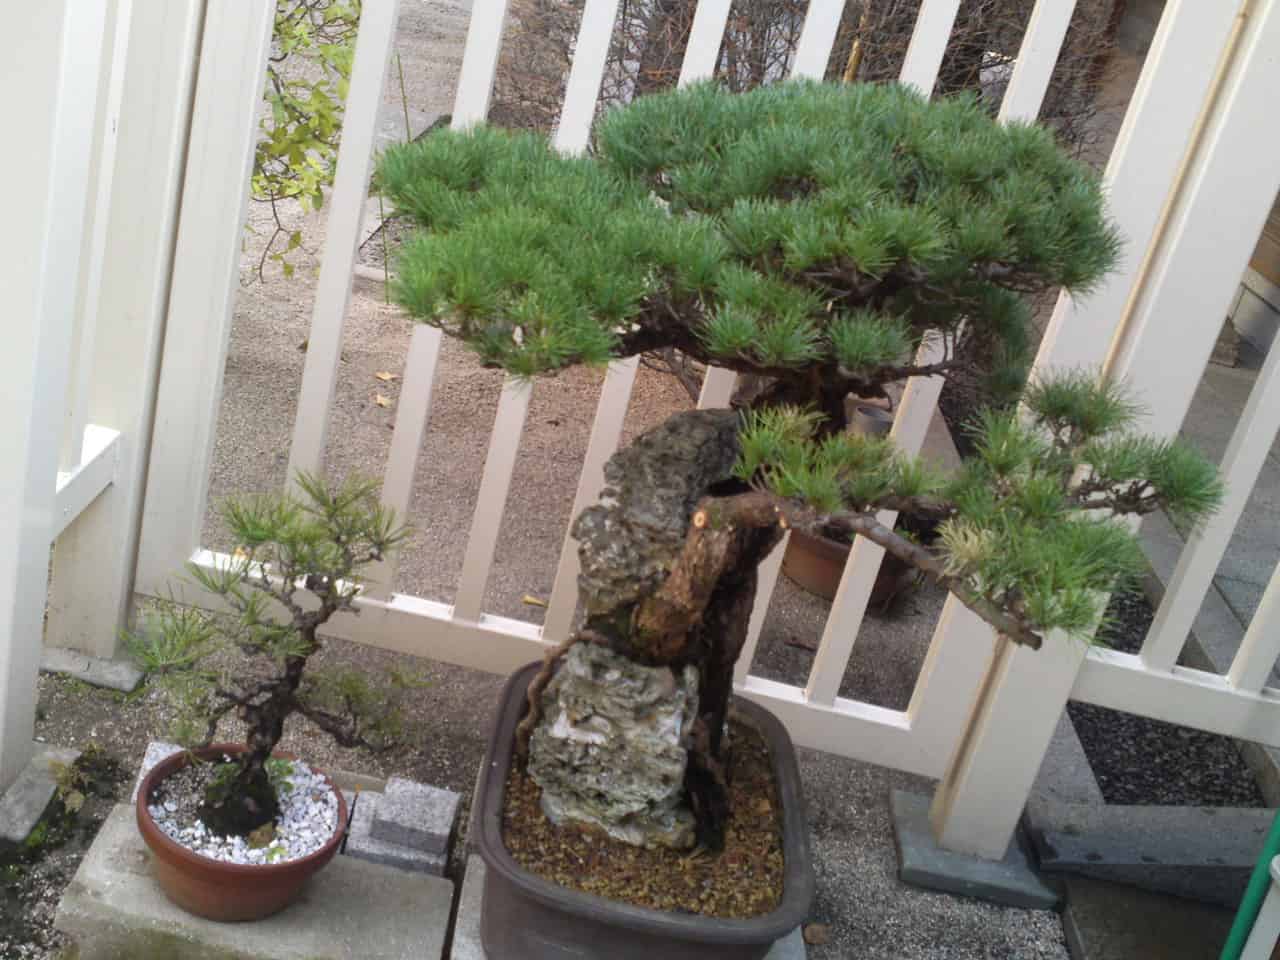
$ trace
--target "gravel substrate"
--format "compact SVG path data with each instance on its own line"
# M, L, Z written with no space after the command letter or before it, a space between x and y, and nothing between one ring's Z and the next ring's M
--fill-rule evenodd
M212 833L198 817L197 809L204 795L204 790L217 768L213 763L183 768L159 784L149 800L148 809L157 826L172 839L194 853L211 859L234 864L277 864L299 859L314 853L332 838L337 827L338 803L335 793L325 778L300 761L294 761L282 768L277 791L280 809L273 834L256 843L250 838Z
M1114 804L1258 807L1266 805L1254 777L1230 738L1074 701L1067 708L1106 802ZM1152 621L1153 610L1142 594L1130 594L1114 598L1099 637L1116 651L1137 653Z

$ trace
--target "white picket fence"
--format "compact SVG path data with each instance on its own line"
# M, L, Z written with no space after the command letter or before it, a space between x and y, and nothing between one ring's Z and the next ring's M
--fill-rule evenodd
M119 471L110 495L99 498L58 538L46 641L109 656L134 576L140 592L158 592L182 562L220 563L200 539L227 344L272 4L225 0L135 3L113 182L109 181L111 236L99 298L94 377L86 418L121 431ZM1280 747L1280 692L1265 685L1280 650L1280 574L1273 581L1231 669L1223 676L1174 665L1280 421L1280 349L1273 349L1225 457L1228 505L1191 540L1140 656L1114 653L1054 638L1038 653L997 641L983 622L950 597L941 615L908 707L897 711L838 695L882 554L868 541L856 541L806 683L800 687L751 675L750 664L780 567L781 547L767 560L738 678L738 691L775 711L800 744L940 779L932 815L944 846L990 858L1002 856L1066 701L1077 699ZM1280 179L1270 96L1280 83L1280 0L1234 3L1169 0L1106 172L1112 210L1128 242L1124 262L1102 287L1083 302L1060 298L1036 367L1101 367L1128 380L1152 411L1145 428L1164 436L1177 432ZM543 626L486 613L483 601L533 387L511 379L502 390L454 603L395 593L392 560L359 602L361 615L335 624L335 634L365 643L500 673L533 659L570 629L576 601L577 550L567 532ZM369 175L376 118L398 13L396 0L365 0L289 463L291 472L321 465ZM415 466L430 417L441 334L419 326L408 351L382 492L387 505L408 518ZM619 0L587 0L554 144L571 153L587 145ZM999 114L1007 122L1036 116L1073 11L1074 0L1038 0ZM507 13L507 0L476 0L452 118L458 128L484 121ZM573 513L598 496L604 463L617 446L638 366L629 359L609 366L587 449ZM960 0L924 0L900 79L931 90ZM812 0L794 59L795 75L820 76L831 51L844 0ZM730 0L700 0L680 78L684 84L713 73ZM934 377L909 382L892 431L898 445L919 450L942 384ZM700 405L724 405L732 389L732 374L710 371ZM5 731L30 727L6 702ZM0 611L8 608L6 568L0 565ZM37 491L22 489L18 502L38 502Z

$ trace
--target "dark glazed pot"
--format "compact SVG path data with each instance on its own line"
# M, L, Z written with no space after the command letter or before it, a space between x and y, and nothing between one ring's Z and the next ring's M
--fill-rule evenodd
M141 834L152 854L154 875L162 890L170 900L188 912L211 920L228 922L260 919L280 911L294 900L307 880L330 861L339 849L347 821L347 808L341 791L326 777L338 800L337 830L323 847L306 857L278 864L244 865L221 862L197 854L171 839L155 824L147 808L148 800L156 786L188 763L187 753L178 753L158 763L142 781L135 805L137 823ZM243 748L238 744L214 744L194 752L203 760L241 752Z
M476 843L487 868L482 904L481 934L487 960L721 960L761 960L776 941L797 927L807 916L814 893L815 883L794 749L782 724L765 709L740 699L734 704L761 733L769 747L782 808L785 869L783 899L776 911L748 920L728 920L650 910L565 888L523 870L507 852L501 834L506 779L512 758L515 727L524 712L526 688L541 664L534 663L513 674L505 687L495 730L481 774Z

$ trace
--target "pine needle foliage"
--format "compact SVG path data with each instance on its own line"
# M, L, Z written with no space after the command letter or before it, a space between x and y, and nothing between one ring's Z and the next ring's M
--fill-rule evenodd
M1025 393L1023 413L984 413L973 427L976 452L954 477L940 477L919 460L905 457L885 440L843 435L819 437L815 417L792 409L750 413L743 434L737 477L801 509L797 522L830 527L886 509L916 511L939 519L939 539L931 555L943 577L989 607L1006 611L1028 631L1087 635L1097 625L1097 595L1131 585L1144 568L1143 555L1124 517L1162 510L1193 523L1217 508L1223 489L1212 465L1180 441L1157 441L1131 432L1139 409L1120 388L1074 372L1035 383Z
M394 296L417 317L463 339L488 363L523 376L671 347L703 362L792 382L832 395L869 391L914 372L912 354L927 330L937 331L951 350L962 335L990 343L991 374L1017 380L1025 358L1025 313L1020 294L1058 286L1085 293L1112 265L1119 245L1093 174L1058 151L1049 133L1032 125L995 123L971 97L929 102L910 89L893 85L833 85L794 80L735 95L708 83L642 98L604 115L589 157L564 157L537 136L479 127L467 132L444 131L386 152L378 180L395 205L424 228L401 253Z

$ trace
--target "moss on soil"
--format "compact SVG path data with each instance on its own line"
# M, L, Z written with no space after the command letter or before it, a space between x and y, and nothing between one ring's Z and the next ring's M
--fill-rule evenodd
M643 907L729 919L743 919L769 913L779 905L783 890L784 869L779 802L767 747L756 730L736 720L731 725L733 745L730 792L731 814L724 851L717 855L701 849L683 853L664 849L642 849L617 841L592 828L554 825L544 816L539 802L540 789L520 771L513 769L508 776L503 821L504 843L516 862L534 874L565 887Z

